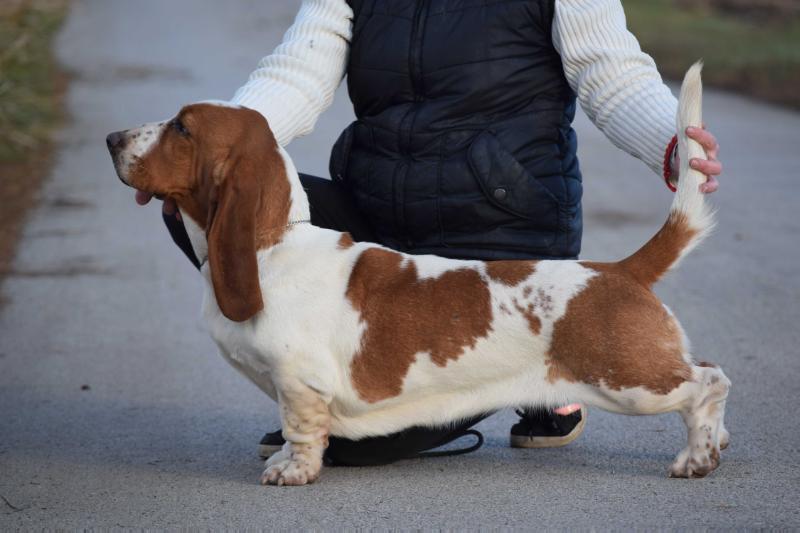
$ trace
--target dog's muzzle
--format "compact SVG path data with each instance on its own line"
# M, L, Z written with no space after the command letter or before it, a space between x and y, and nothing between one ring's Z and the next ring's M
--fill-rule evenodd
M124 148L127 143L127 138L124 132L111 132L106 138L106 143L109 150L112 156L115 156L120 150Z

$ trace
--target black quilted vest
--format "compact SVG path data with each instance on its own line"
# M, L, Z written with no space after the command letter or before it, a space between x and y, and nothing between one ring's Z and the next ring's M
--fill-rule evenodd
M553 0L350 0L355 14L347 75L349 93L358 119L338 139L331 157L331 176L346 183L383 244L409 253L428 253L461 258L503 259L541 257L575 257L579 253L582 224L580 171L576 156L577 142L572 126L576 100L564 77L561 60L552 43Z

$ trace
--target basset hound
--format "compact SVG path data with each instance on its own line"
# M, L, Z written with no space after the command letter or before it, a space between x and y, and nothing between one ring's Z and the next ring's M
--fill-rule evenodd
M681 93L677 126L681 165L678 189L666 223L639 251L615 264L584 261L470 261L408 255L371 243L354 243L349 235L309 225L309 205L292 161L275 140L264 118L255 111L218 102L188 104L171 120L111 134L107 140L117 174L127 186L176 200L206 281L203 313L213 338L227 361L279 403L285 447L268 459L261 480L263 484L302 485L318 479L329 434L353 439L392 433L417 424L434 426L509 406L554 406L577 402L631 415L679 411L688 428L688 443L668 469L671 477L703 477L716 468L730 437L722 422L730 381L717 365L695 361L680 323L651 290L652 285L705 237L714 222L698 186L707 178L687 165L690 158L705 157L701 147L684 134L686 126L700 124L701 86L699 65L687 72Z

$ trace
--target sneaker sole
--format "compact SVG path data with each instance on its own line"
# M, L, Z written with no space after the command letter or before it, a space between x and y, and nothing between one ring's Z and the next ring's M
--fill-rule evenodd
M585 407L581 407L581 420L573 429L569 434L562 436L544 437L530 436L510 435L510 446L513 448L524 448L528 449L541 448L551 448L564 446L572 442L582 434L586 421L588 411Z
M271 445L259 444L258 449L258 454L261 459L265 460L275 453L276 453L282 449L282 445Z

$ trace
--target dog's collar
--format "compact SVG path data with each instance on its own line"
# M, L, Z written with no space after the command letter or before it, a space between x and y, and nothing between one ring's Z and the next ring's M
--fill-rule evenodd
M298 224L311 223L311 219L302 219L304 220L300 220L292 221L288 222L285 227L290 227Z
M267 232L271 232L276 230L280 230L292 227L296 225L308 223L309 224L311 223L310 219L300 219L302 220L289 221L286 225L272 227L262 231Z
M202 261L198 259L192 248L190 242L187 250L182 246L179 245L186 254L199 270L208 262L207 254ZM303 224L310 224L312 220L308 219L303 219L301 220L289 221L286 225L278 227L271 228L266 231L271 231L277 229L283 229L292 227L296 225ZM191 255L188 253L191 252Z

